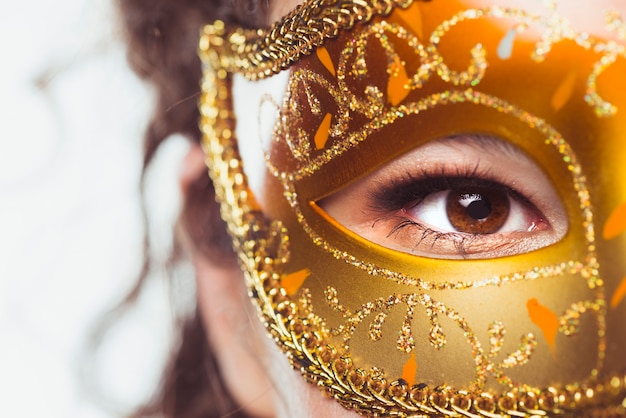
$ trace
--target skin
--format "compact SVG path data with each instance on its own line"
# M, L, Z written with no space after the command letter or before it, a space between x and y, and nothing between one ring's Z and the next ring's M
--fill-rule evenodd
M212 346L221 366L227 385L242 408L254 416L262 418L300 417L304 418L323 417L351 418L360 416L347 410L334 401L323 396L316 387L305 382L298 373L292 369L287 360L267 335L247 295L242 274L238 267L227 268L216 266L195 250L188 240L183 240L183 244L190 255L195 268L198 300L202 316L206 324ZM190 150L183 164L184 168L180 176L181 191L185 194L192 179L206 172L203 151L194 145Z
M195 265L199 306L215 352L223 370L227 385L243 409L255 417L358 417L356 413L345 409L336 402L323 396L316 387L305 382L297 371L292 370L285 357L266 334L247 295L242 274L236 266L230 268L218 267L205 258L188 243L187 249ZM566 10L559 6L560 11L584 30L606 35L602 28L590 26L589 22L602 22L601 11L614 8L619 10L617 0L596 1L592 3L587 0L568 0L561 3L574 6ZM198 147L192 147L184 164L184 170L180 176L181 189L184 194L191 180L206 171L203 153ZM270 21L274 22L301 2L293 0L282 0L273 3L270 9ZM496 3L512 7L523 7L532 11L546 10L542 0L528 1L504 0ZM367 229L371 223L370 219L347 219L346 224L353 222L354 230ZM263 169L263 155L246 157L257 159L246 167L256 166L259 170ZM343 214L341 200L328 201L329 208L336 205L336 213ZM484 0L473 0L466 3L478 7L494 3ZM555 233L559 236L567 226L554 221ZM449 150L436 148L430 152L450 155ZM243 142L256 140L239 136ZM424 156L412 155L416 160ZM519 159L515 163L524 164Z

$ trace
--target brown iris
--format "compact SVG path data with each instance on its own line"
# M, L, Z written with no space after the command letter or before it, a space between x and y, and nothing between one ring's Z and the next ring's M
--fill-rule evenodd
M510 209L510 204L509 195L504 191L478 187L470 187L472 188L455 189L451 189L446 202L446 209L448 218L452 226L459 232L473 234L491 234L496 232L502 228L508 217Z

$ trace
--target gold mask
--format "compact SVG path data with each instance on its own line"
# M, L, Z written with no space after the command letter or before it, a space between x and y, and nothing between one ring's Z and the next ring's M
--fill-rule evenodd
M221 21L205 27L199 46L205 72L201 110L207 164L252 297L267 328L297 370L348 408L376 416L532 416L570 414L609 416L623 413L626 394L626 245L626 123L626 25L623 19L626 7L597 11L602 20L583 28L569 20L567 2L545 1L535 8L475 7L467 0L355 0L340 2L319 0L307 2L266 31L225 28ZM230 89L234 73L252 80L288 76L284 101L278 104L272 142L265 149L266 180L251 192L237 147ZM332 211L337 200L345 207L353 195L373 204L354 203L354 213L375 213L370 229L400 221L382 240L373 239ZM434 195L446 200L447 217L471 217L455 224L453 233L439 231L414 216L433 212L422 208ZM445 144L461 157L480 148L483 156L451 170L443 157L419 159L434 144ZM555 202L535 196L523 172L507 161L519 161L552 191ZM500 228L516 209L522 224L503 234ZM490 158L504 161L498 174L481 168ZM469 210L476 200L488 202L477 215ZM380 172L396 178L387 185L378 184Z

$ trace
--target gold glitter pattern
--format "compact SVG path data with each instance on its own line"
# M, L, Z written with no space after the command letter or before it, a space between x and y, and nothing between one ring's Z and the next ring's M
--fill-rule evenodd
M302 131L286 140L295 158L303 163L296 172L285 173L270 165L271 170L283 183L284 193L300 224L313 242L337 258L372 275L390 279L402 285L417 287L418 292L380 297L353 311L341 303L337 289L329 286L325 293L328 305L346 321L333 329L315 314L309 289L296 286L289 293L280 283L294 273L283 269L290 258L288 230L278 221L270 221L251 203L234 136L234 117L230 100L230 72L244 70L251 79L277 72L302 55L286 50L262 55L269 41L259 41L250 46L243 33L234 33L225 43L223 26L219 23L206 27L200 44L200 54L204 64L203 93L200 106L207 164L216 189L216 195L242 265L250 292L268 329L296 368L347 407L371 416L413 417L417 416L520 417L560 414L575 410L586 410L588 416L615 414L616 410L598 406L610 399L612 403L626 396L626 378L616 376L563 387L533 388L515 384L504 372L528 362L537 346L537 340L531 332L522 336L517 350L495 362L504 345L506 329L502 322L494 321L487 328L488 349L483 348L476 333L458 311L432 298L426 292L476 289L570 274L582 278L596 299L576 302L558 318L559 332L569 336L576 333L581 315L592 312L597 320L599 345L597 373L603 362L605 300L595 250L595 232L586 179L576 155L558 132L545 121L501 99L475 90L488 68L481 45L471 50L472 62L467 72L456 72L449 69L436 56L436 43L453 26L463 19L477 19L485 15L521 18L518 30L538 21L523 12L495 8L463 12L444 24L437 36L431 35L434 52L426 47L417 48L427 66L410 79L411 89L420 88L434 73L457 88L430 95L415 102L395 101L393 112L389 112L384 93L376 86L365 88L365 97L356 94L331 127L331 137L345 136L347 140L326 142L339 147L313 164L310 133ZM515 117L543 134L546 145L557 150L568 167L583 217L587 254L584 260L573 260L520 272L473 281L429 282L361 260L329 243L310 226L301 209L294 181L311 173L342 151L340 147L353 146L383 126L393 124L397 119L453 103L469 103L490 108ZM446 345L446 334L438 318L447 317L463 331L474 355L476 377L469 391L456 390L446 386L430 387L420 383L409 386L404 379L389 381L384 371L374 368L368 371L355 366L350 355L350 341L355 329L369 317L368 337L374 342L383 339L383 326L391 311L399 305L407 307L398 335L396 348L405 353L413 353L417 346L412 327L415 316L422 310L429 323L428 343L439 350ZM565 21L553 16L549 28L536 49L535 59L542 60L558 40L569 39L604 54L588 79L586 100L601 117L612 116L617 110L597 94L597 79L624 51L621 45L595 43L582 35L571 32ZM367 73L365 55L359 55L371 33L392 33L399 39L410 40L410 35L402 28L382 21L368 27L355 37L358 42L345 50L346 54L356 53L354 74L363 78ZM299 83L303 84L311 112L321 114L320 104L308 84L315 83L322 86L334 97L345 96L347 88L337 88L322 76L301 70L292 73L290 91ZM304 42L306 53L341 30L353 28L355 21L343 22L340 14L325 17L326 35ZM387 15L393 6L383 10L383 2L366 3L354 0L364 15L359 21L368 21L375 15ZM289 25L276 25L271 41L293 43L292 37L300 34L292 21ZM372 121L356 133L346 133L351 111L360 111ZM392 45L384 36L379 36L382 46L389 55L390 75L397 74L399 62ZM501 393L483 392L482 387L489 375L508 388ZM346 66L347 58L341 58L337 68L337 80L340 84L350 72ZM323 2L309 2L286 20L305 10L315 15ZM619 15L606 17L616 31L624 30ZM238 41L236 55L224 51L224 43L233 44ZM340 336L344 342L340 348L328 342L334 336ZM302 110L293 103L286 105L296 118Z
M292 110L283 117L282 126L277 133L277 138L286 141L301 163L297 170L285 173L273 166L274 175L287 175L293 180L308 176L317 171L329 161L360 143L381 126L407 113L407 109L399 103L403 100L394 97L390 98L391 107L385 101L385 95L379 86L368 85L365 95L351 90L352 75L357 79L367 76L366 53L370 41L379 42L385 51L389 62L390 83L394 83L402 61L389 37L393 35L398 41L406 43L421 60L422 64L412 76L406 85L406 92L421 88L435 75L455 87L477 87L484 77L487 69L486 52L482 45L478 44L470 51L471 59L467 70L459 72L450 69L438 50L438 45L450 30L461 22L488 18L513 19L517 22L514 30L519 34L535 25L543 28L543 35L533 51L533 59L540 63L546 58L555 44L567 40L576 42L580 47L597 52L600 56L587 80L585 100L600 117L613 116L617 111L616 107L602 99L597 90L598 79L617 59L626 57L626 46L613 42L596 40L585 33L576 33L565 19L557 15L555 10L549 18L532 15L522 10L493 7L486 9L472 9L464 11L445 21L432 32L428 46L404 27L383 21L371 25L365 30L357 33L354 42L347 46L339 59L336 82L312 71L298 70L290 77L289 90L294 92L303 87L308 93L314 84L329 92L334 99L338 110L336 119L330 129L330 136L336 139L320 154L312 155L310 145L310 133L301 131L295 136L288 131L287 126L298 125L297 115L306 110L299 108L300 102L292 95L287 107ZM350 120L362 115L368 119L362 128L351 133L346 131ZM411 111L428 109L441 100L436 96L426 98ZM310 110L315 114L320 111L312 98L309 102ZM609 24L607 28L619 31L617 24ZM564 106L557 99L557 106Z
M488 330L490 345L488 353L484 351L476 335L467 322L459 313L425 294L393 295L386 298L380 298L361 306L359 310L353 313L339 302L336 289L329 287L326 293L327 299L332 308L341 313L346 320L346 325L330 330L332 334L343 335L343 347L346 352L350 352L350 339L359 324L372 314L379 312L370 325L369 337L375 342L382 338L382 327L388 314L396 305L403 304L407 306L406 314L398 337L397 346L399 350L410 354L416 349L411 325L416 307L421 306L430 322L430 329L428 337L430 345L438 349L444 348L446 341L446 337L438 319L439 315L452 319L468 338L468 342L471 346L476 366L476 378L474 385L478 388L482 388L489 374L500 383L506 386L513 386L512 380L505 375L503 369L511 368L528 362L537 344L534 336L530 333L521 337L519 349L505 357L498 365L492 360L499 352L503 344L505 331L503 324L498 322L493 323Z

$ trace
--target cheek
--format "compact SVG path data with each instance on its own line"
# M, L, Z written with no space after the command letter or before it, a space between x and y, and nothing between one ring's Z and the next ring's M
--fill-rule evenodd
M257 198L261 206L265 206L263 199L264 186L267 174L265 163L265 156L271 145L275 126L280 114L280 110L287 87L289 72L284 71L276 75L259 81L251 82L236 74L233 79L233 104L236 120L236 136L244 171L247 177L249 187Z
M263 359L267 357L262 349L264 338L262 324L250 321L257 314L247 297L243 276L237 268L225 269L217 267L205 259L195 259L194 262L197 278L196 282L199 310L206 331L211 352L219 366L220 376L213 374L209 377L218 388L223 384L234 399L244 410L259 418L269 418L275 416L273 387L267 376L266 368ZM211 373L211 362L207 362L207 372Z
M223 382L238 404L247 412L258 418L310 418L319 417L358 418L358 414L347 410L334 400L324 396L316 386L306 382L299 373L290 366L286 357L267 334L246 294L243 277L238 269L220 269L203 259L195 260L194 264L197 274L197 287L199 307L208 334L211 347L221 369Z

